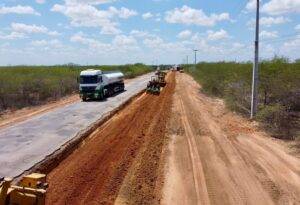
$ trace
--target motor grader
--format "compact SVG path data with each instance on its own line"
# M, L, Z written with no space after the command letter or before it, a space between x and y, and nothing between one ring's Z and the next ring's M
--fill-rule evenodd
M165 87L166 86L166 82L165 79L166 73L162 71L160 71L160 70L156 72L157 78L158 76L158 81L161 87Z
M159 94L160 92L161 87L158 79L158 76L152 76L150 81L149 81L147 85L146 92L152 94Z
M46 190L48 186L46 182L46 175L37 173L33 173L22 178L17 185L12 185L12 181L14 181L10 178L0 178L0 205L44 205L45 203Z

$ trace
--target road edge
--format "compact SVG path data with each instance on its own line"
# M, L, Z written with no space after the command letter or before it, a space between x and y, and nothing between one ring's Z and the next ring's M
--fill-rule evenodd
M101 118L97 120L86 128L80 131L71 139L62 145L52 153L48 155L42 160L23 172L19 175L13 178L14 184L20 181L22 177L26 175L34 172L47 174L57 167L61 162L65 159L79 147L82 142L100 126L107 122L109 119L122 110L129 104L145 92L145 89L143 89L132 96L118 107L104 114Z

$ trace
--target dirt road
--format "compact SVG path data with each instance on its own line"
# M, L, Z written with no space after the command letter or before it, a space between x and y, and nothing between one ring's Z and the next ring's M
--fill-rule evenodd
M49 187L46 200L47 204L113 204L117 198L117 203L142 204L155 204L159 203L160 197L160 189L161 185L159 176L163 174L162 157L162 152L165 142L167 124L171 110L171 102L175 87L175 78L174 73L168 76L167 85L159 96L144 94L117 114L98 129L84 142L80 148L73 153L48 175Z
M168 128L170 137L169 150L169 155L167 159L165 182L162 204L256 204L300 204L300 160L287 154L282 146L278 144L264 133L259 131L252 123L226 110L222 101L208 97L199 91L200 87L192 78L185 74L178 74L175 94L173 98L173 105L171 117Z
M176 204L229 204L233 205L240 204L300 204L300 160L288 154L284 147L258 129L255 124L227 110L221 100L209 97L200 92L200 87L190 76L180 73L172 73L168 77L168 85L159 96L143 94L135 100L100 127L88 138L83 142L81 146L48 175L49 188L46 200L47 204Z

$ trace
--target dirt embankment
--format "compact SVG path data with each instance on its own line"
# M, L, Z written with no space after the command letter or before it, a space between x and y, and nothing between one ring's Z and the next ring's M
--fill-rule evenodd
M171 138L170 147L170 154L167 161L165 182L163 198L163 204L255 204L300 204L300 160L288 154L284 148L258 129L249 121L227 110L221 100L210 98L200 92L200 86L189 76L185 74L178 75L173 107L169 129Z
M167 85L159 96L143 94L99 128L87 139L82 143L81 147L74 152L49 174L47 180L50 185L47 195L46 204L113 204L120 193L118 202L133 204L155 204L159 203L160 195L158 190L161 186L159 175L161 172L161 157L166 134L166 125L168 121L171 110L172 97L175 87L175 74L173 73L168 76Z

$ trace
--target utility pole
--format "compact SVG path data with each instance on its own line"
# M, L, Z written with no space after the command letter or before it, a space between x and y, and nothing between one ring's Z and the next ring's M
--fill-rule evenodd
M259 0L257 0L256 19L256 24L255 43L255 54L253 66L252 86L252 91L251 110L251 119L255 116L257 112L258 102L258 84L259 78L258 80L259 60L259 22L260 14L259 16L260 9Z
M195 62L194 63L196 68L197 60L197 54L198 50L196 49L193 50L195 54Z
M187 55L186 58L186 62L188 66L189 63L189 56Z

